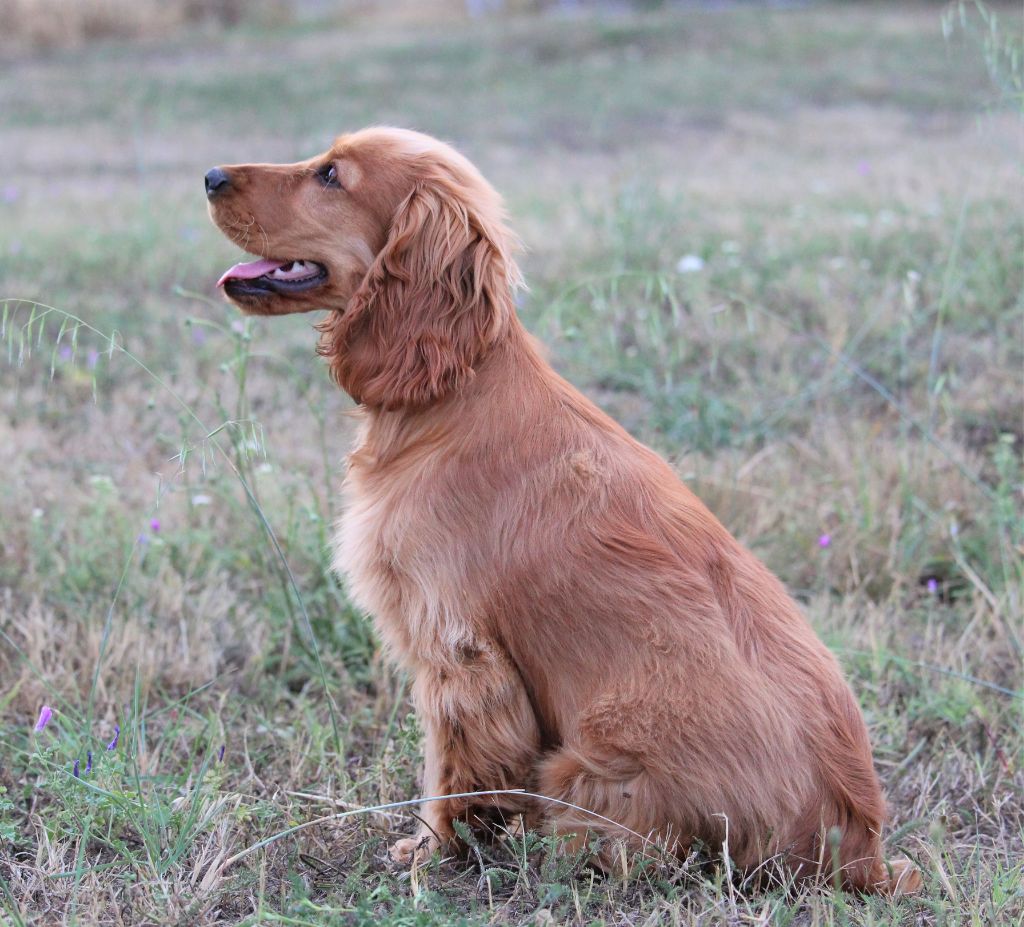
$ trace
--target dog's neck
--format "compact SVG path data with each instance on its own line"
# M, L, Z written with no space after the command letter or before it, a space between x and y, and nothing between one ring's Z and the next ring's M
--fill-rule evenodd
M501 334L475 366L473 377L456 391L426 406L382 410L363 406L364 426L358 448L352 456L352 464L373 468L384 467L409 457L410 451L443 447L448 451L483 435L505 433L510 441L518 427L526 424L525 416L543 394L550 391L550 383L556 376L542 355L538 345L514 314ZM495 414L501 415L506 421L494 421ZM514 402L507 401L510 396L516 397Z

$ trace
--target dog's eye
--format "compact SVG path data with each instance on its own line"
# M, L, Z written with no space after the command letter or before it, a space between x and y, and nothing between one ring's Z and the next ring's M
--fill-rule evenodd
M340 188L341 186L335 165L329 163L320 168L316 173L325 187Z

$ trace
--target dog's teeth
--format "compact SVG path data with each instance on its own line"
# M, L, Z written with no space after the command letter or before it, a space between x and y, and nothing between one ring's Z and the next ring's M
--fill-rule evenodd
M281 266L273 270L269 275L270 277L283 280L299 280L314 275L318 272L318 267L314 263L303 261L293 261L286 265Z

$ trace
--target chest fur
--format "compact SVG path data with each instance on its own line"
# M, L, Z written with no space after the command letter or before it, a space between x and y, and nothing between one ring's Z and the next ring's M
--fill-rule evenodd
M444 494L430 490L431 481L422 473L414 478L379 479L353 466L344 485L344 511L334 541L334 569L345 578L347 591L356 606L370 615L389 653L410 669L421 663L444 663L473 643L479 634L471 619L473 594L467 568L467 557Z

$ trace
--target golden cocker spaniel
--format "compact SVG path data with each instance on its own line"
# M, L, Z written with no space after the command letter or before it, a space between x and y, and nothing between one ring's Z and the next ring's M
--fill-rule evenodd
M879 842L885 807L862 714L835 661L776 577L732 537L659 456L637 441L551 369L516 315L512 296L520 280L499 196L465 158L440 141L411 131L376 127L340 137L328 152L297 164L216 167L205 176L211 215L224 234L260 259L230 268L220 281L228 297L246 312L267 315L326 309L319 346L336 381L362 408L361 430L345 482L345 514L337 535L335 563L356 603L372 616L389 653L409 672L425 738L424 791L432 796L522 788L561 800L558 805L511 794L447 799L423 805L421 834L395 844L394 858L406 861L457 842L453 821L519 813L583 846L593 833L640 846L648 838L681 853L696 840L727 849L735 864L749 871L776 855L797 880L824 876L856 890L890 892L918 889L921 875L906 859L886 863Z

